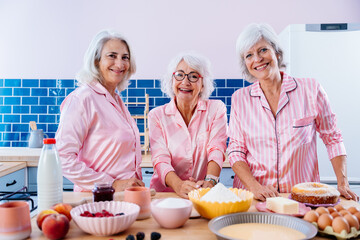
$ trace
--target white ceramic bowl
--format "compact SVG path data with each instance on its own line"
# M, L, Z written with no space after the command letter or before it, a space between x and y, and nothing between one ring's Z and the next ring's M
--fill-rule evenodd
M96 202L80 205L72 209L70 213L75 222L79 228L88 233L93 235L100 236L108 236L116 234L125 230L129 228L135 221L139 213L140 209L138 205L131 203L127 202L113 201L105 201L103 202ZM102 210L106 210L109 212L114 214L123 212L125 215L110 217L84 217L79 215L87 210L91 213L102 212Z
M158 223L161 227L166 228L177 228L183 226L189 218L191 214L192 208L192 202L188 200L179 198L170 198L166 199L156 199L151 202L151 212L153 217ZM176 203L172 206L162 206L161 201L167 201L171 200Z

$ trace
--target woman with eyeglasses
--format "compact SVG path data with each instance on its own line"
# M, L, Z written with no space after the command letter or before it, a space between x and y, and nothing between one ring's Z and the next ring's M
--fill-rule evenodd
M208 99L214 89L214 83L210 71L210 62L205 58L194 53L182 53L173 59L168 67L168 72L162 80L161 85L162 91L172 99L169 103L151 110L148 116L150 141L154 173L149 186L160 192L175 192L183 198L188 198L187 194L192 190L201 187L212 187L217 184L225 156L227 133L227 113L225 104L221 101Z

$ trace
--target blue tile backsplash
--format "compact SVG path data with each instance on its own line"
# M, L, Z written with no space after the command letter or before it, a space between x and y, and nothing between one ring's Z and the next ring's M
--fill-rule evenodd
M73 79L0 79L0 147L27 147L30 129L29 124L30 121L36 121L38 129L43 129L46 134L51 138L55 137L60 117L60 105L67 95L71 93L76 87L76 81ZM156 79L132 79L128 88L121 93L123 100L127 102L140 102L144 101L144 95L149 94L150 109L168 103L169 99L161 92L160 85L160 81ZM228 114L230 114L231 96L233 92L242 87L250 85L249 83L241 79L215 79L216 87L210 99L218 99L224 102L227 106ZM130 113L135 114L143 114L143 106L131 105L129 108ZM144 121L140 119L136 121L140 131L144 130Z

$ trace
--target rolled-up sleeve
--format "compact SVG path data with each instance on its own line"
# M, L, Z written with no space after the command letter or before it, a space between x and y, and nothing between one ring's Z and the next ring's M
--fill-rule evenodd
M213 102L217 104L211 107L212 109L216 109L216 113L214 118L210 126L210 132L209 141L207 146L208 158L208 162L212 161L216 162L221 169L225 158L226 145L227 133L227 111L226 107L224 103L220 101Z
M317 95L316 104L317 102L318 115L316 119L317 129L320 137L326 146L329 159L333 159L334 157L342 155L346 155L346 152L341 132L337 127L335 114L331 111L330 103L326 93L319 83L318 85Z
M228 155L229 162L231 167L233 166L235 162L240 161L247 162L246 157L247 150L244 137L242 132L240 128L240 118L239 113L240 111L238 103L239 100L237 96L237 91L232 97L231 113L230 114L229 129L228 133L229 139L229 143L227 151Z
M150 143L152 155L152 163L158 175L163 186L166 186L165 179L166 175L171 171L175 171L171 164L171 156L166 143L166 137L164 133L163 127L158 117L151 111L148 116L149 126L149 133Z

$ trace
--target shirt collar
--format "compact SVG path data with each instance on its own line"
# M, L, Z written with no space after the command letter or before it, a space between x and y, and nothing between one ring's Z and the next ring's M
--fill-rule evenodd
M165 113L168 115L175 115L175 114L178 110L176 105L175 102L175 98L174 98L166 105L165 109ZM201 99L199 99L196 107L196 111L202 111L206 110L206 101Z
M282 78L283 79L282 83L282 87L285 93L293 90L296 89L297 85L296 81L295 79L284 72L281 72ZM262 94L262 89L261 89L259 81L256 81L255 83L251 85L250 90L250 96L255 97L260 97Z

